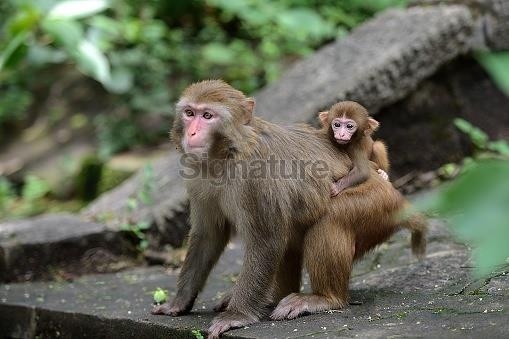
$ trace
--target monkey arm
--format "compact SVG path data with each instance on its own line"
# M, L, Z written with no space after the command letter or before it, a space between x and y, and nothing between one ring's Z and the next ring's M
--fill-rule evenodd
M191 228L188 251L179 276L177 284L177 292L174 300L170 303L166 303L155 307L152 311L153 314L164 314L174 316L187 313L191 310L198 293L202 289L209 274L212 268L219 258L229 240L230 234L229 226L226 222L223 216L218 213L218 208L210 206L204 209L204 204L194 204L191 202L192 207L190 216Z
M345 189L354 186L358 185L364 182L369 178L371 171L371 163L367 157L364 152L356 151L352 156L353 169L349 171L349 173L334 183L332 189L332 196L335 196Z

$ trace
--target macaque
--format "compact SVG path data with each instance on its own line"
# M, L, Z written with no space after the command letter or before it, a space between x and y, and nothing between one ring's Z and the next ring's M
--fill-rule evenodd
M352 161L353 167L348 174L331 185L331 196L336 196L343 190L353 186L358 185L366 181L370 174L372 165L376 165L377 172L386 179L389 168L389 164L386 147L384 143L380 141L373 141L371 136L373 132L377 130L379 126L379 122L370 117L366 109L361 105L352 101L345 101L334 104L328 111L318 113L323 128L330 137L331 141L341 149L345 150Z
M183 93L176 105L176 112L171 137L177 148L184 153L181 163L185 172L184 179L190 202L190 223L189 248L178 278L176 296L172 301L154 307L151 313L178 316L190 312L197 296L203 287L210 272L227 244L234 228L245 245L243 265L236 284L216 309L222 311L213 319L208 331L210 338L216 338L225 331L257 322L266 314L268 306L278 304L270 315L273 320L292 319L302 314L342 308L347 305L348 285L353 263L365 253L387 239L401 227L411 230L413 253L422 254L425 248L426 224L420 219L400 213L408 203L393 186L378 175L371 175L365 183L332 199L328 195L331 177L342 177L347 174L350 161L347 155L332 144L322 132L307 126L283 127L253 116L254 100L220 80L207 80L190 85ZM300 293L300 285L303 264L309 273L312 293ZM240 175L238 171L255 166L266 165L262 176ZM295 164L299 172L289 175L284 171L293 169Z

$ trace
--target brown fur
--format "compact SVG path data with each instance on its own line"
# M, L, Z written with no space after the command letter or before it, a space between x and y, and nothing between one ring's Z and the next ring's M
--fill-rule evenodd
M392 186L377 175L373 175L364 183L333 199L328 196L331 177L341 177L347 174L350 163L348 156L332 144L322 132L305 126L284 127L250 116L249 99L223 82L215 80L196 83L185 90L182 99L199 103L208 102L220 104L232 114L232 120L225 120L215 135L208 155L209 159L225 158L224 167L239 159L265 161L271 156L278 160L303 160L311 162L322 161L328 166L327 176L321 177L307 167L303 178L278 178L276 171L268 168L268 179L240 178L228 178L220 185L214 184L213 179L190 179L185 181L190 201L190 216L191 228L188 252L179 277L176 296L173 301L154 308L153 313L176 316L190 310L210 271L228 242L231 228L235 228L245 243L245 253L242 271L231 293L220 305L219 309L227 309L214 319L209 330L209 338L215 338L228 329L243 326L258 321L270 303L279 303L272 315L273 319L293 318L302 313L341 308L346 305L349 279L353 261L389 237L402 226L421 233L425 231L425 225L412 220L399 223L395 217L406 204L405 200ZM303 262L309 272L313 294L299 294L302 266ZM172 138L176 145L180 145L184 131L179 111L172 130ZM212 171L201 159L187 165L207 171ZM215 172L211 175L216 179L222 176Z
M328 112L320 112L319 116L322 124L322 129L329 137L332 143L337 147L347 152L353 163L353 168L346 176L335 182L336 187L334 195L350 187L361 184L367 180L370 174L370 167L379 168L389 173L389 163L387 151L385 144L381 140L373 141L371 134L378 128L378 122L370 117L368 111L361 105L352 101L343 101L333 105ZM343 145L336 142L331 124L334 119L344 117L355 121L358 127L349 143Z

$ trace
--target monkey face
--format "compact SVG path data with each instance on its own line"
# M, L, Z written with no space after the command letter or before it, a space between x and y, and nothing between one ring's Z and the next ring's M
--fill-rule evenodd
M208 152L212 145L213 141L213 135L217 132L222 120L224 120L223 113L205 104L188 104L183 106L180 110L181 117L183 122L184 130L182 141L182 147L185 153L202 154Z
M355 120L344 117L339 117L341 118L336 118L332 120L331 125L332 130L334 134L334 138L338 144L346 144L350 142L358 127Z

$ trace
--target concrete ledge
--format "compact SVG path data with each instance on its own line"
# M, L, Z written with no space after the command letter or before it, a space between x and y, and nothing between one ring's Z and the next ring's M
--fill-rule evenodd
M259 323L228 332L225 338L273 338L402 337L419 336L433 338L465 337L470 338L500 338L509 336L507 318L509 314L509 267L502 268L487 279L475 280L470 279L468 253L464 246L454 243L442 223L434 221L428 238L430 244L427 260L416 263L409 253L408 234L402 232L380 247L356 265L350 288L350 305L343 310L306 316L289 321L273 321L266 319ZM229 246L211 275L191 314L176 318L151 315L152 291L157 287L167 288L172 294L175 290L177 272L158 267L139 269L122 273L88 276L71 283L54 282L13 284L0 286L0 333L6 336L32 338L36 337L109 338L195 338L191 330L206 330L213 316L212 307L232 284L240 268L243 249L234 243ZM309 290L308 278L304 277L304 292Z
M18 221L14 221L0 224L0 279L4 281L15 280L26 274L31 278L43 275L53 266L59 266L78 261L89 249L100 248L108 249L109 253L120 255L132 253L134 249L132 244L125 240L120 233L111 231L104 225L84 221L74 216L66 214L54 214Z

